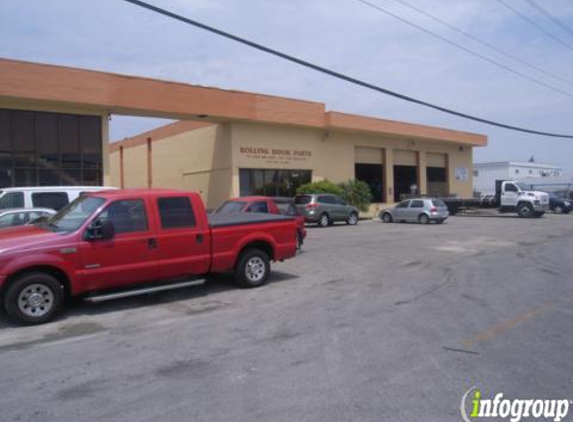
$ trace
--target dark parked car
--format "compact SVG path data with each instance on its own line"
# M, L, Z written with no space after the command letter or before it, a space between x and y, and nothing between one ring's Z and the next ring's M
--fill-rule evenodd
M325 227L332 224L337 221L343 221L350 225L354 225L358 223L359 217L359 212L357 208L351 205L346 204L342 199L335 195L331 194L301 194L294 197L297 210L304 216L306 222L313 223L317 223L320 227Z
M557 214L568 214L573 209L573 205L571 201L559 197L553 193L548 193L549 197L549 209Z

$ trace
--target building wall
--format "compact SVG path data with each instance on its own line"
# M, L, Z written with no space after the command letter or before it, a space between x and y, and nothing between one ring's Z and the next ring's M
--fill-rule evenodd
M327 179L337 183L355 178L356 151L377 149L383 158L386 196L392 203L394 186L393 173L394 157L414 157L412 164L419 167L418 181L421 194L426 194L426 176L427 154L433 154L429 162L435 162L436 154L443 154L447 172L449 193L471 198L473 182L472 161L472 148L447 142L419 140L342 131L330 132L319 129L245 122L234 122L223 124L217 124L177 134L151 143L152 147L152 178L154 187L182 188L200 192L209 208L215 207L228 198L240 195L239 169L277 169L312 170L312 181ZM147 187L147 144L124 148L124 178L126 187ZM118 150L111 153L112 184L120 186ZM376 214L384 205L375 203L370 214Z
M231 152L228 125L211 125L202 128L181 133L151 142L151 175L152 187L165 188L187 189L199 192L208 207L215 207L231 195ZM139 145L123 148L123 160L124 188L139 188L148 186L148 144L144 143ZM111 178L113 186L121 186L121 175L120 150L114 150L110 155Z
M342 182L354 178L355 152L356 148L367 147L380 149L385 159L385 181L387 197L391 198L394 185L392 170L394 161L394 151L412 151L417 158L416 163L419 167L419 181L421 194L426 194L426 153L437 153L446 155L450 194L455 194L461 197L471 197L473 183L472 160L472 148L444 142L395 138L342 131L332 132L302 128L296 128L283 126L242 123L233 123L231 133L233 149L233 184L232 191L234 196L239 196L239 168L268 168L312 170L313 182L326 179L336 182ZM296 151L306 153L295 157Z

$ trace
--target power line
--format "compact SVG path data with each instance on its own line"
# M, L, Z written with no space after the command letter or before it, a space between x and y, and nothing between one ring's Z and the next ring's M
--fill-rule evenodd
M465 52L488 62L496 66L512 73L531 82L573 98L573 94L518 71L507 66L488 57L474 51L462 45L448 39L438 34L399 16L377 5L366 0L354 0L375 9L425 33Z
M573 135L547 132L534 130L506 124L481 118L433 104L386 89L328 69L281 52L223 31L210 26L152 5L139 0L120 0L136 5L154 12L202 29L233 40L256 49L300 65L351 83L391 96L410 102L441 111L449 114L494 126L526 133L553 137L573 139Z
M528 67L553 78L573 86L573 82L551 72L545 70L518 57L506 51L499 48L494 45L475 36L435 16L430 14L419 8L402 0L393 0L421 14L426 17L431 19L464 36L505 56ZM529 1L531 0L524 0Z
M572 29L561 21L561 20L554 16L545 9L532 0L524 0L534 8L540 12L544 15L556 25L562 29L568 32L573 35L573 29Z
M524 20L536 28L547 36L551 38L557 42L570 49L573 50L573 46L564 41L539 25L534 21L525 15L515 8L506 3L504 0L496 0L501 4L512 11Z

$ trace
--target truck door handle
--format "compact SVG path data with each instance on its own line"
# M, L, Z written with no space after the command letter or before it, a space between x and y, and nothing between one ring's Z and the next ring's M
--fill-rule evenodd
M153 238L149 238L148 241L148 247L149 249L153 249L157 248L157 239Z
M204 235L202 234L197 234L196 237L196 243L198 244L202 244L204 240Z

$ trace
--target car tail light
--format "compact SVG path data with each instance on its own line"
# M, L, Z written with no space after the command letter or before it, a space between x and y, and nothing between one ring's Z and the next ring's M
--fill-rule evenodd
M430 212L437 212L437 207L433 206L430 208Z
M306 205L306 209L312 209L317 207L319 205L316 203L310 203Z

